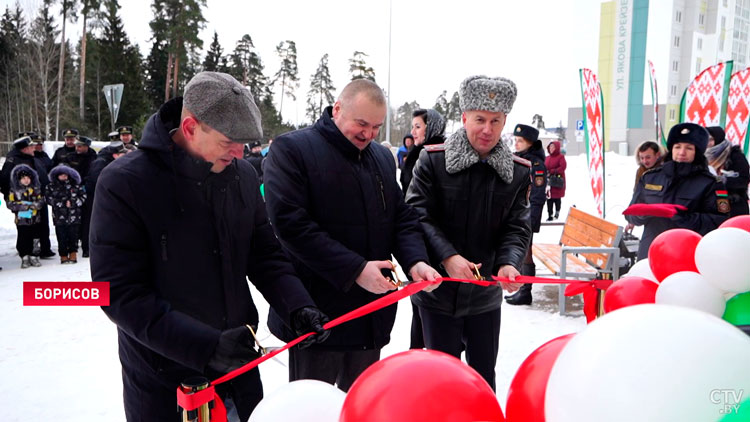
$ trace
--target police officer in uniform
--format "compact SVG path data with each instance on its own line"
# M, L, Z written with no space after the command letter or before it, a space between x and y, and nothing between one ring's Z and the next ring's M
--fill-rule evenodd
M683 123L673 126L669 133L667 141L668 152L662 166L654 168L644 173L637 186L630 204L643 203L647 204L666 203L681 205L687 207L687 211L680 211L673 218L627 215L626 220L635 225L645 225L638 252L638 260L647 258L650 245L656 236L669 229L678 228L689 229L703 235L716 228L729 216L731 209L724 185L709 171L705 153L708 144L709 134L702 126L692 123Z
M502 289L513 292L521 286L514 281L522 266L531 237L531 231L527 196L530 184L530 162L516 156L500 141L502 131L517 94L516 85L508 79L474 76L466 79L460 84L459 95L463 127L442 144L426 146L418 158L405 200L417 210L427 241L431 265L445 275L456 278L471 279L478 275L485 279L495 275L508 278L509 282L487 287L466 283L444 283L432 292L420 292L412 296L421 316L426 348L444 352L459 358L464 349L467 362L495 389L495 371L499 342Z
M53 163L52 167L54 167L61 163L66 163L68 155L76 154L75 141L79 139L79 133L77 129L70 129L66 129L63 133L64 140L65 144L61 147L57 149L53 155L52 161Z
M137 142L133 136L133 126L121 126L116 129L119 135L119 140L123 142L124 145L133 144L131 145L137 146Z
M527 160L531 163L532 173L530 197L530 220L533 233L538 233L540 229L542 214L546 200L547 170L545 164L545 155L542 143L538 138L539 132L535 127L519 124L514 128L516 155ZM531 289L533 284L526 283L516 293L505 297L508 304L515 305L530 305L532 301ZM531 249L532 239L529 244L521 271L521 275L530 276L536 275Z

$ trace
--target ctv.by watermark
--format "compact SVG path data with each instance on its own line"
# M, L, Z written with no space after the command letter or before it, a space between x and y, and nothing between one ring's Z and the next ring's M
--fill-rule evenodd
M714 389L710 391L709 397L712 404L720 405L719 413L724 415L729 414L735 414L739 412L740 405L744 396L744 389Z

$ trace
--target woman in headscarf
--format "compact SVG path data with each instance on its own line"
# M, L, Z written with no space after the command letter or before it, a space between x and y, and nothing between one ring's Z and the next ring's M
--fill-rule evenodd
M433 109L419 109L413 112L412 125L411 133L414 140L414 145L408 153L401 171L400 179L403 192L406 193L412 178L412 172L421 151L425 145L439 144L444 143L445 139L444 134L446 125L445 120L442 115Z
M750 214L750 208L748 204L748 185L750 181L750 166L740 147L725 140L724 130L720 127L706 127L709 133L709 147L706 152L706 156L711 167L722 180L728 192L728 196L731 208L730 216ZM714 146L710 145L713 138Z

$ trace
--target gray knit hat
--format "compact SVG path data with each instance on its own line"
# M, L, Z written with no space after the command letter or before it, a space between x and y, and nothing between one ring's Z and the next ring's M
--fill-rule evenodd
M194 76L186 86L182 105L193 114L200 121L223 134L232 141L238 143L246 143L263 138L260 113L252 97L250 90L242 86L235 78L228 74L216 72L201 72Z
M511 80L501 77L491 78L483 75L467 77L461 84L459 90L459 103L462 111L479 110L509 114L515 101L517 94L517 89L515 84Z

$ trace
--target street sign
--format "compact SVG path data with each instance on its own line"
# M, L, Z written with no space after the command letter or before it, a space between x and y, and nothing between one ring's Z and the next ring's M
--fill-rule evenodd
M576 130L578 131L582 131L584 128L583 120L577 120L576 123Z
M111 117L111 130L114 131L116 121L119 113L120 105L124 89L124 84L114 84L112 85L105 85L103 88L103 92L107 102L110 111Z
M576 130L575 133L576 141L579 142L583 142L584 140L584 131L582 130Z

